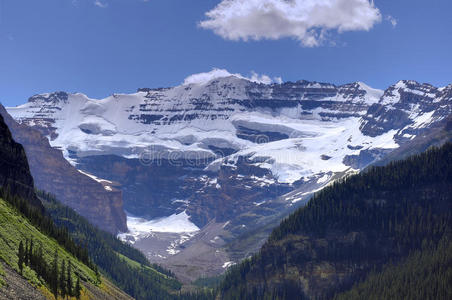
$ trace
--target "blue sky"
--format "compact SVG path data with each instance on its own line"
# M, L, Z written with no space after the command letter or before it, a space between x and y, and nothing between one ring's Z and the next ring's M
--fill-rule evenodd
M423 1L417 0L375 0L373 6L365 0L324 0L338 5L337 11L314 10L308 5L313 0L289 0L300 5L295 9L287 10L283 0L265 0L267 4L265 18L255 12L254 0L243 7L243 0L223 0L222 6L218 6L221 0L0 0L0 102L9 106L24 103L33 94L62 90L70 92L82 92L93 98L102 98L114 93L130 93L141 87L160 87L181 84L188 75L220 68L249 77L252 71L289 81L302 79L340 84L356 81L362 81L376 88L385 88L401 79L412 79L440 86L452 83L452 1L446 0ZM238 19L228 19L232 10L239 7L245 12ZM367 10L362 13L355 10L357 3ZM303 19L302 23L293 21L293 17Z

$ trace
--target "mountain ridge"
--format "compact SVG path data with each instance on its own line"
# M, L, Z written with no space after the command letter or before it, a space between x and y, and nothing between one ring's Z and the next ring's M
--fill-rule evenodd
M203 84L193 83L170 88L140 89L135 94L116 94L101 100L91 99L82 94L55 93L32 96L28 103L15 108L8 108L8 112L20 123L33 127L49 138L51 145L62 150L66 159L79 170L97 176L99 180L118 182L124 196L124 207L131 216L138 216L150 220L161 218L172 218L184 212L201 231L195 235L213 236L211 240L202 241L213 251L220 251L236 237L254 230L257 224L265 224L270 216L289 211L298 203L302 203L315 191L342 177L359 171L424 133L449 116L452 110L452 85L440 88L411 81L399 81L384 91L373 89L359 82L337 86L332 84L302 81L266 85L235 77L214 78ZM146 253L151 261L162 263L169 259L176 259L190 242L180 236L166 243L167 236L151 243L155 231L151 233L132 232L122 236ZM224 270L223 265L232 259L226 251L214 268L209 267L199 273ZM165 239L166 246L153 249L153 244L161 243L161 239Z

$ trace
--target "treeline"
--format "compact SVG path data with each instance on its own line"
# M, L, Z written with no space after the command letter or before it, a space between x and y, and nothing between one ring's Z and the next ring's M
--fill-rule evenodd
M61 226L56 226L51 217L44 212L42 212L42 209L34 206L24 199L16 195L12 195L8 186L6 187L0 187L0 198L2 198L16 209L25 217L37 228L46 235L53 238L71 254L90 268L95 270L96 266L92 262L89 257L88 252L84 247L79 244L75 243L69 234L66 228Z
M20 241L18 252L18 267L22 276L24 265L35 271L37 275L45 281L56 300L60 294L63 299L67 296L80 299L82 289L80 283L80 279L77 275L77 279L74 286L72 278L73 276L71 260L68 260L66 266L66 260L62 260L61 264L59 269L58 253L56 249L52 263L47 262L44 257L42 245L37 248L34 248L32 239L27 239L25 243L25 248L23 241Z
M308 205L298 210L284 221L274 230L269 239L258 254L238 265L231 268L219 288L219 293L223 299L283 299L330 298L337 294L347 290L356 282L363 281L372 269L376 273L380 272L381 266L391 261L396 264L415 252L424 249L435 249L441 240L451 240L452 233L452 144L446 144L441 149L435 148L422 154L411 157L406 160L392 163L385 167L375 167L362 174L352 176L330 186L315 195ZM340 270L342 277L332 275L328 279L322 278L321 273L330 274L332 270ZM444 286L438 284L438 289L432 292L442 296L445 292ZM437 277L446 276L443 268ZM304 284L298 279L304 277ZM425 292L420 288L419 293Z
M150 263L143 254L129 245L124 243L109 233L100 230L92 225L84 218L79 215L72 209L58 202L53 195L41 191L37 191L38 195L45 207L52 217L55 223L62 227L67 228L73 238L79 245L83 245L88 251L89 256L95 264L96 263L107 278L111 279L114 284L136 299L175 299L175 294L180 290L181 285L174 276L172 272L161 267ZM130 264L126 259L121 258L120 254L138 263L139 267Z

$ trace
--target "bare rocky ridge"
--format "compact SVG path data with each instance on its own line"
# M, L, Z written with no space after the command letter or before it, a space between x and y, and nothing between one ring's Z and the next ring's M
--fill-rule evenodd
M403 80L388 88L378 103L372 105L363 119L361 130L366 134L372 136L377 136L390 130L400 130L397 134L396 139L401 141L410 139L431 126L421 126L423 123L413 121L410 115L420 111L426 113L431 113L432 118L442 119L452 113L452 85L442 88L437 88L429 84L420 84L414 81Z

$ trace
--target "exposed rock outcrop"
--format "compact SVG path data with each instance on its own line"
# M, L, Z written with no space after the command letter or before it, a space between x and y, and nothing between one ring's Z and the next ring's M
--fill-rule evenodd
M41 203L34 193L34 184L32 175L30 173L26 155L23 147L14 140L9 129L2 116L0 114L0 186L5 189L9 189L10 193L14 195L18 195L30 201L34 205L43 209L43 207Z
M51 147L48 140L38 131L27 126L17 123L9 116L4 107L0 105L0 113L4 118L11 131L12 135L16 141L22 144L27 155L31 173L34 179L34 183L37 188L54 194L61 202L73 208L79 213L85 217L98 227L113 233L120 231L127 231L126 218L123 208L122 196L122 192L116 189L106 190L102 184L91 178L81 173L68 162L63 156L60 150ZM24 176L23 168L17 167L13 169L10 178L14 178L14 176ZM33 180L30 175L30 178L20 179L33 188ZM13 149L17 152L23 148L20 145ZM3 161L8 155L1 155L0 157ZM4 140L7 136L1 135Z

